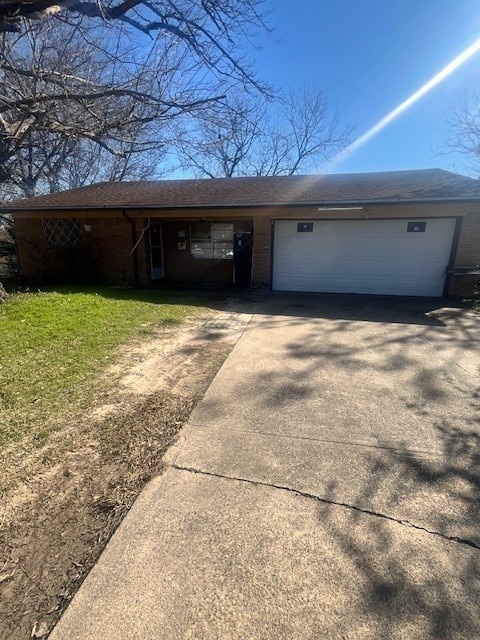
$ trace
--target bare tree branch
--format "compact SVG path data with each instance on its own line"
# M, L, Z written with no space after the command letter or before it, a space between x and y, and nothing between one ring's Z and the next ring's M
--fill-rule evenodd
M264 0L217 0L213 3L202 0L124 0L120 3L113 0L99 0L92 2L85 0L0 0L0 31L21 33L29 22L49 18L78 24L78 20L85 19L113 25L123 25L148 36L154 34L177 39L204 65L216 73L232 78L263 91L268 91L267 86L256 79L249 64L231 53L234 49L239 50L239 40L250 40L258 30L269 31L266 21L266 13L263 9Z
M169 109L174 108L182 112L217 101L226 97L225 95L202 99L191 102L181 103L163 100L150 94L134 91L124 88L112 88L90 93L72 93L68 94L64 93L49 94L17 100L9 100L0 96L0 102L5 106L0 106L0 114L9 111L13 108L31 107L31 106L49 102L74 101L80 102L95 101L105 98L115 96L115 97L128 96L143 102L152 102Z
M214 3L203 0L123 1L75 2L45 3L5 3L0 1L0 22L5 15L21 29L15 34L4 33L0 42L0 182L7 191L28 196L75 182L109 176L118 179L140 175L158 175L160 160L164 158L174 122L180 119L189 127L188 120L224 102L227 94L239 81L263 89L260 84L231 52L235 47L227 49L225 43L234 43L261 21L257 1L219 0ZM152 40L118 17L127 14L129 19L140 23L149 34L154 21L156 33ZM40 11L55 11L53 19L40 19ZM91 160L92 171L83 160L83 154ZM78 172L69 158L75 158L79 165ZM98 157L106 168L101 169Z
M480 178L480 98L475 92L460 99L456 105L452 106L446 119L447 131L441 148L436 151L437 155L454 154L458 154L465 159L461 170L468 172L472 177Z
M254 175L289 175L316 169L320 161L324 161L345 147L351 140L352 126L340 124L341 115L338 110L331 113L325 93L313 86L298 94L290 92L284 100L275 104L246 96L233 98L225 103L213 105L210 111L202 113L197 119L196 125L180 131L175 142L180 161L180 167L208 177Z

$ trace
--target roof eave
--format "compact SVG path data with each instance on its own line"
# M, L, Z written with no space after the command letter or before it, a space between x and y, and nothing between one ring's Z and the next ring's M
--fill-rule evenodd
M246 203L236 202L219 204L215 203L206 204L130 205L108 204L103 206L93 205L48 205L23 208L19 206L12 207L4 206L0 207L0 213L6 213L25 212L86 210L90 211L113 210L179 210L192 209L255 208L282 208L287 207L320 206L325 207L332 206L339 207L375 205L410 204L447 203L480 203L480 194L479 196L424 198L361 199L355 200L325 200L282 202L262 202Z

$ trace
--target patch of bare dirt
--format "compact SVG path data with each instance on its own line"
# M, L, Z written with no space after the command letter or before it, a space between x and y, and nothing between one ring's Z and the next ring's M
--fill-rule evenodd
M47 636L146 482L162 471L162 458L250 319L250 315L217 311L175 328L159 331L123 349L115 366L105 375L109 382L98 403L54 435L38 450L19 449L8 461L3 457L4 479L0 505L0 639L5 640L23 640Z
M174 393L190 395L199 387L203 388L209 381L208 375L209 367L204 367L201 362L215 360L220 345L232 348L250 321L252 315L248 307L245 312L241 313L228 310L212 310L207 315L192 320L188 320L178 329L155 329L147 339L123 347L114 365L106 371L105 377L111 381L110 392L105 395L102 402L89 413L91 418L105 417L122 410L132 402L160 390L168 390Z

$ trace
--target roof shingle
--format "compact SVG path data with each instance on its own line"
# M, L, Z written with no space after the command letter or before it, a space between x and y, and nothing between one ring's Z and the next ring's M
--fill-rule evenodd
M360 204L374 201L385 202L401 202L467 199L480 200L480 181L439 169L416 170L370 173L293 176L224 178L128 182L105 182L75 189L4 204L0 209L6 211L82 208L96 209L109 208L149 208L227 207L274 206L312 204Z

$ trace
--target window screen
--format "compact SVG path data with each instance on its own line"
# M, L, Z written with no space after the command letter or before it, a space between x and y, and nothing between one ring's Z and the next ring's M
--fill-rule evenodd
M193 258L206 259L233 259L233 223L213 223L202 221L191 224L191 254Z
M71 247L80 245L82 243L81 228L80 220L76 219L44 219L43 222L45 239L47 246L54 247Z

